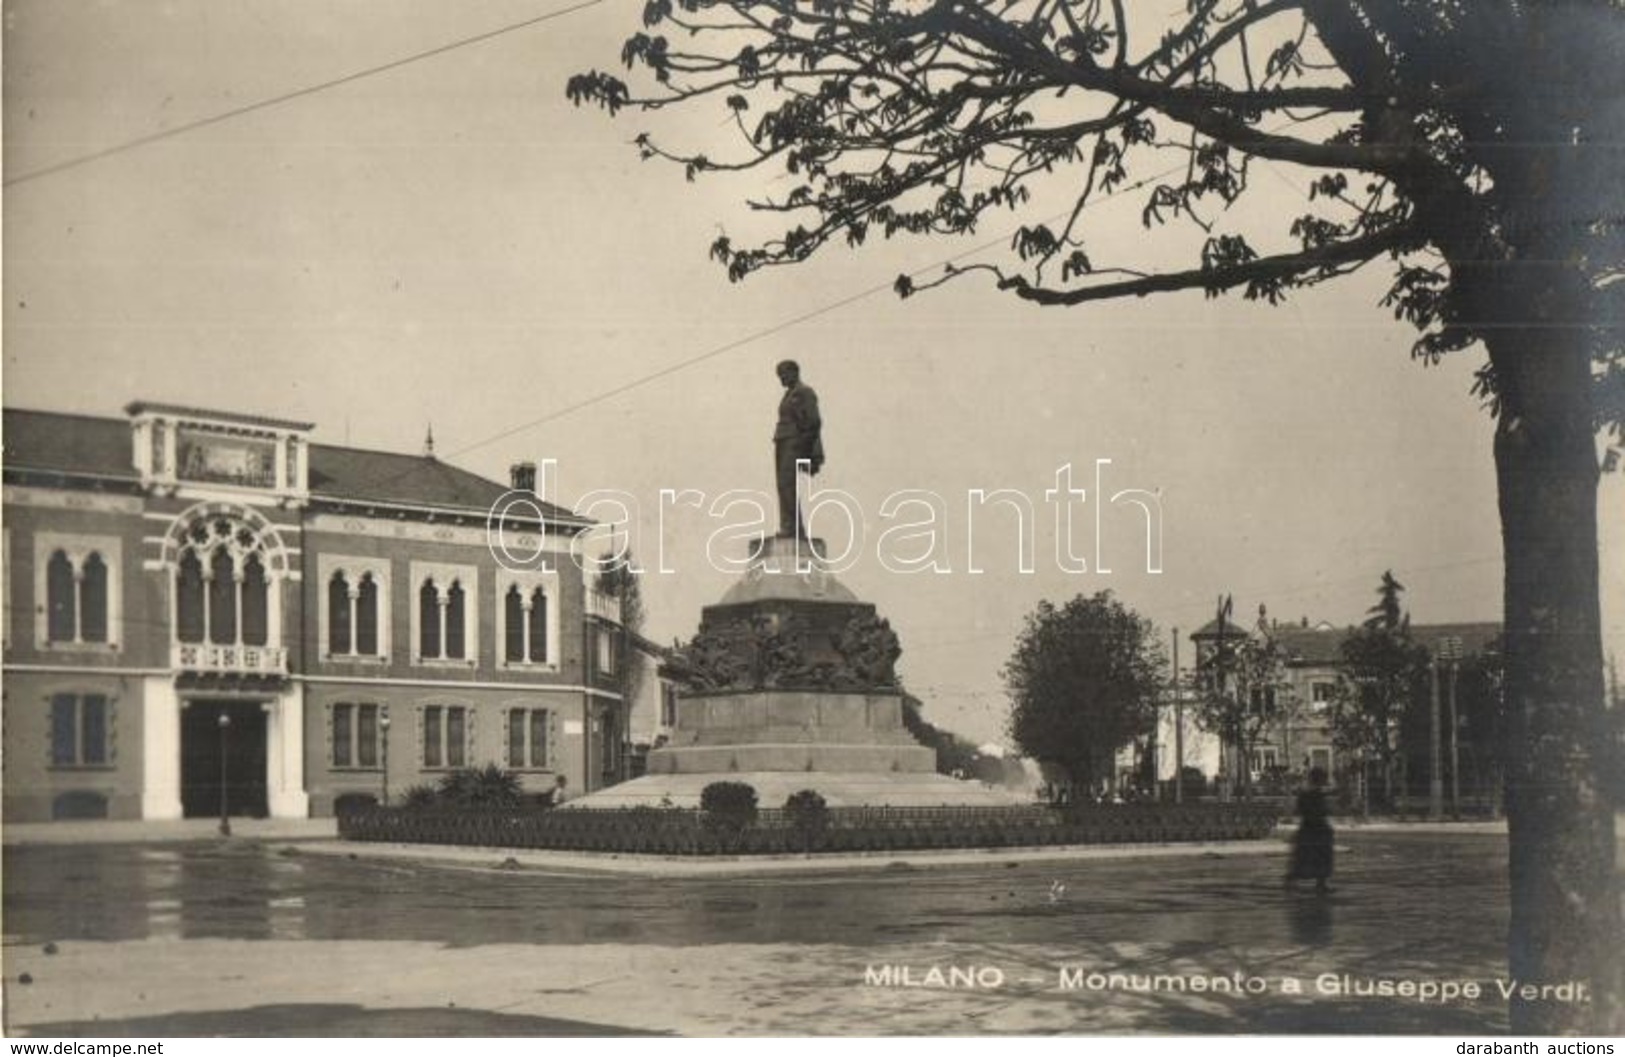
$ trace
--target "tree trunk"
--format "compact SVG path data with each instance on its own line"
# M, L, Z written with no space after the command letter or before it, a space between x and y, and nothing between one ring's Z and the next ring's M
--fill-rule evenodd
M1506 806L1509 827L1511 914L1508 942L1510 975L1520 985L1584 984L1590 1001L1562 1000L1562 991L1513 994L1510 1009L1512 1027L1518 1033L1559 1034L1618 1031L1622 1025L1621 950L1625 950L1615 858L1614 811L1603 783L1607 749L1599 602L1597 514L1598 465L1590 400L1591 367L1580 315L1584 300L1553 252L1544 262L1532 257L1500 291L1508 300L1507 323L1487 341L1502 403L1494 445L1505 563L1507 759Z

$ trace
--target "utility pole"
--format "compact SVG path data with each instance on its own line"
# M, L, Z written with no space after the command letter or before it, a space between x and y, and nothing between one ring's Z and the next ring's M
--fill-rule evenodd
M1430 689L1430 787L1429 818L1435 820L1441 818L1443 810L1443 784L1441 750L1441 718L1440 714L1439 657L1432 657L1429 663Z
M1172 678L1174 697L1175 733L1174 799L1176 804L1183 802L1184 741L1183 736L1183 701L1180 683L1179 654L1179 631L1175 627L1172 631L1172 646L1173 668Z

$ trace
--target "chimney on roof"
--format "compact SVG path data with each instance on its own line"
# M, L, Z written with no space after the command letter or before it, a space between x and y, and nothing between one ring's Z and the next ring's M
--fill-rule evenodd
M1305 628L1309 628L1309 622L1306 614L1300 618L1301 622L1301 627Z
M531 494L535 494L536 476L536 463L528 461L513 463L510 467L510 480L512 489Z
M434 458L434 439L431 422L427 428L423 452L424 457L430 458Z

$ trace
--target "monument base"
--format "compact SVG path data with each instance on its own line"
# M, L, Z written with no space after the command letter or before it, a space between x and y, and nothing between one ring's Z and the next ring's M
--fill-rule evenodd
M717 781L743 782L756 790L759 809L780 808L792 794L809 788L822 795L829 807L1005 807L1031 804L1030 800L977 781L958 780L938 773L850 773L779 771L742 772L650 775L604 789L567 803L563 809L620 809L640 807L698 808L702 789Z

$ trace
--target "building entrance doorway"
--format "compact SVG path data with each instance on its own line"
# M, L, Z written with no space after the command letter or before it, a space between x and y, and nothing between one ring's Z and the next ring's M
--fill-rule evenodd
M238 817L263 817L267 816L267 715L258 701L193 699L181 712L181 798L184 817L220 817L223 803L226 815Z

